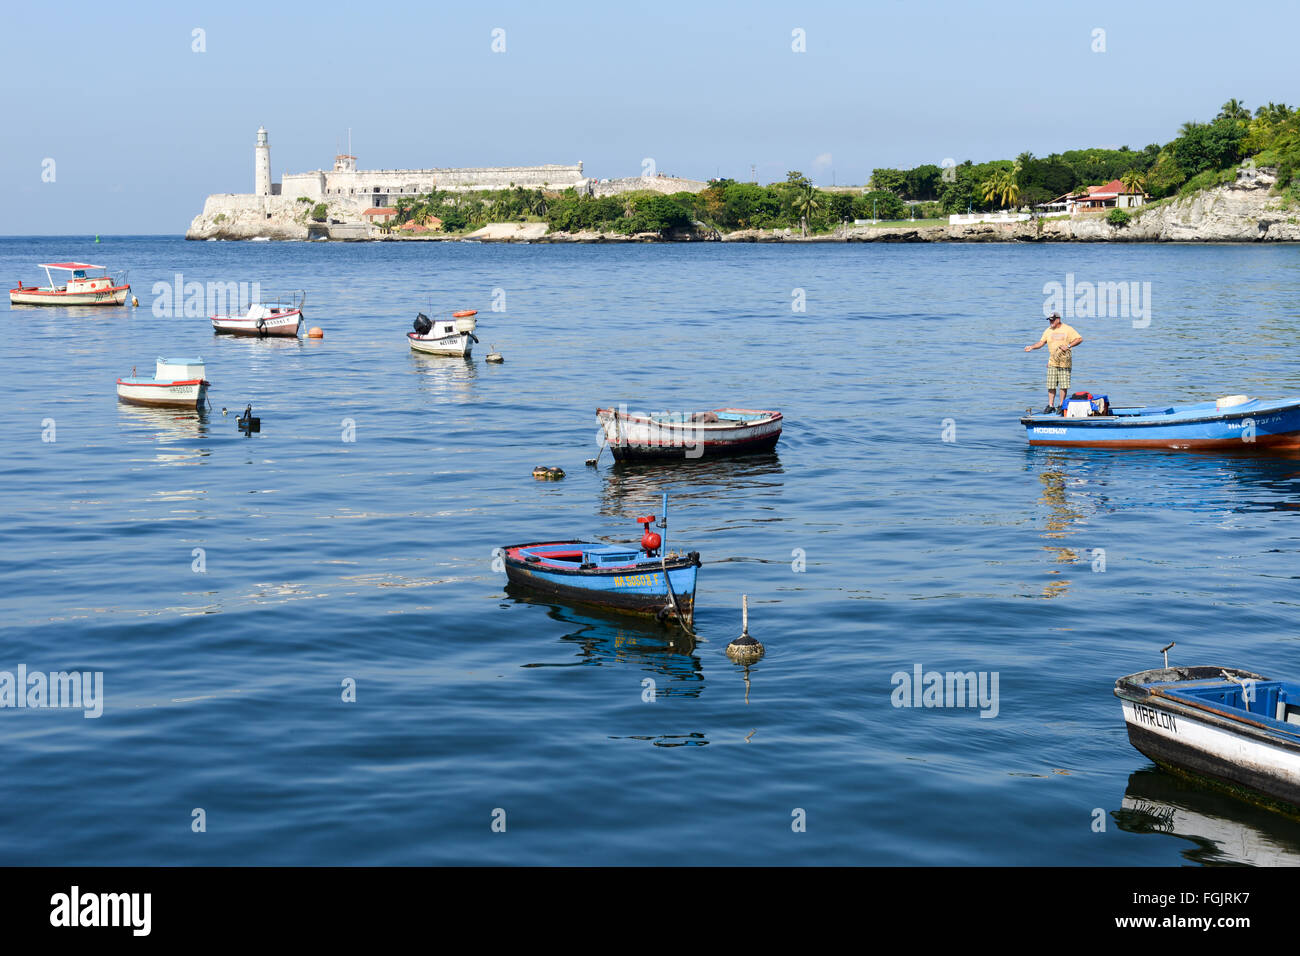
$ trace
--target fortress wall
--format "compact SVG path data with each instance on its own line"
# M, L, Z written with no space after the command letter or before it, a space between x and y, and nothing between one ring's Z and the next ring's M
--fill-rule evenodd
M630 192L647 190L667 194L685 191L697 194L709 186L704 182L679 178L657 177L633 177L614 179L593 183L591 194L598 198Z
M319 201L323 197L325 186L325 173L317 172L294 174L286 174L282 177L281 190L281 195L287 198L295 199L300 196Z
M284 195L290 195L290 184L309 176L323 176L325 196L345 196L369 194L417 196L436 189L445 190L499 189L513 186L562 189L583 184L582 163L521 167L440 168L421 170L382 170L330 171L307 174L289 174L284 177Z

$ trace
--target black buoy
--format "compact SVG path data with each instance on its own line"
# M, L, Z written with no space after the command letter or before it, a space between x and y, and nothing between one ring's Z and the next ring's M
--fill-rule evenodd
M241 417L237 419L237 428L247 436L254 432L260 432L260 417L253 417L250 403L246 407Z
M735 662L748 664L759 660L764 654L765 650L763 645L748 633L748 614L747 595L742 595L742 635L730 642L725 649L727 656Z

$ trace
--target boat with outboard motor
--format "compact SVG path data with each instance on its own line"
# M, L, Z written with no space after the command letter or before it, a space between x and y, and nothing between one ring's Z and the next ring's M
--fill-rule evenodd
M1105 398L1071 398L1063 413L1037 414L1027 413L1021 420L1030 444L1075 447L1246 450L1300 450L1300 397L1269 401L1236 394L1200 404L1135 407L1110 407Z
M463 310L452 313L451 319L431 319L423 313L418 313L413 325L414 331L406 333L412 351L435 355L470 357L473 345L479 341L475 335L477 310Z
M535 542L502 548L508 583L560 600L601 607L620 612L652 616L661 621L675 621L689 629L693 621L697 574L701 563L698 552L668 552L663 537L651 529L658 517L652 515L635 519L644 527L640 546L601 543L576 540ZM667 498L665 494L658 527L667 532Z
M24 286L20 280L17 288L9 290L12 305L81 305L120 306L125 303L131 290L124 273L117 278L110 276L104 266L70 261L40 265L46 272L49 286ZM64 284L56 284L50 270L70 272L70 276ZM102 271L104 275L92 275L91 271Z

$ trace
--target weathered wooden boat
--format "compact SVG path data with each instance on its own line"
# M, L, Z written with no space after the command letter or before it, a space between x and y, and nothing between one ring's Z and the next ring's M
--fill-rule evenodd
M1120 699L1130 741L1137 750L1162 767L1202 779L1249 799L1300 814L1300 682L1273 680L1245 670L1215 666L1155 668L1118 679L1113 692Z
M211 316L211 321L214 333L261 337L275 336L280 337L295 337L299 335L304 319L305 293L293 295L289 302L272 304L255 303L250 305L246 313L242 315Z
M182 359L168 359L159 357L157 361L155 377L151 380L137 377L133 368L131 377L117 379L117 392L120 400L139 405L198 409L204 405L209 384L205 377L206 371L202 358Z
M1022 418L1030 445L1072 446L1079 447L1244 450L1300 450L1300 397L1269 401L1239 395L1202 403L1177 406L1121 407L1107 408L1108 414L1094 413L1079 417L1057 414L1028 414Z
M414 331L407 334L411 350L427 354L470 357L474 343L479 341L475 335L477 310L463 310L453 313L450 319L431 319L423 313L419 313L414 323Z
M645 414L610 408L597 410L597 416L616 461L652 461L704 459L770 452L778 442L784 419L779 411L721 408L709 412Z
M104 266L75 262L40 264L47 273L48 287L24 286L20 280L17 288L10 290L11 305L87 305L120 306L125 303L131 289L124 275L116 279L108 274ZM50 270L70 272L70 276L64 284L56 284ZM104 275L92 275L92 271L104 272Z
M589 605L626 613L652 616L661 622L674 621L689 628L693 621L697 574L700 564L699 552L669 553L662 537L650 529L657 517L653 515L636 519L645 528L639 546L580 541L549 541L504 547L504 563L509 584L558 601ZM665 495L658 527L667 530L667 499Z

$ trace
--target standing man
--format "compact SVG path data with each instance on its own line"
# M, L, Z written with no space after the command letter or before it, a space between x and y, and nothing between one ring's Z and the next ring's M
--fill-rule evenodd
M1049 325L1037 343L1023 348L1026 353L1048 345L1049 349L1047 373L1047 385L1049 404L1041 414L1051 414L1061 410L1069 393L1072 364L1072 349L1084 340L1073 327L1063 323L1059 314L1054 312L1048 318ZM1057 405L1056 392L1059 387L1062 401Z

